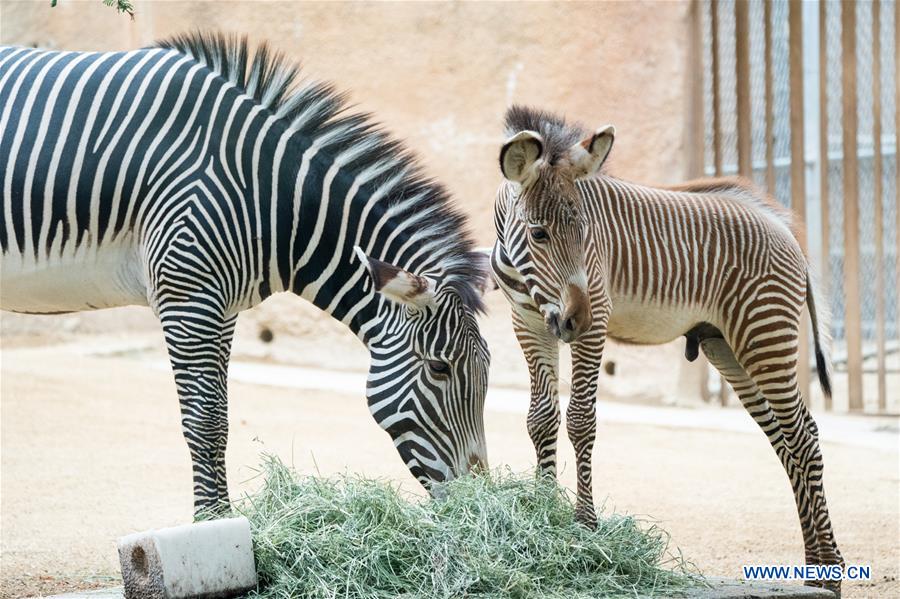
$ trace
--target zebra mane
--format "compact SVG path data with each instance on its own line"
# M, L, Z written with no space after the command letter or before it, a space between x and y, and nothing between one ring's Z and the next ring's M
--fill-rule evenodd
M581 141L588 136L587 128L576 122L567 122L564 117L548 112L520 105L514 105L507 109L504 121L505 134L509 137L521 131L533 131L538 133L542 136L544 143L544 159L552 165L557 163L565 154L572 145Z
M483 312L482 291L486 286L487 265L481 254L475 251L465 215L451 205L451 196L443 186L424 174L417 157L398 140L381 128L368 113L347 113L347 96L328 83L302 80L300 67L264 43L253 49L252 57L246 36L196 32L174 36L156 43L157 47L174 50L190 56L231 82L288 125L294 133L319 139L323 151L342 158L342 164L364 174L363 188L380 189L376 200L400 222L406 222L412 238L429 250L428 254L435 257L444 282L454 289L466 307L476 312Z

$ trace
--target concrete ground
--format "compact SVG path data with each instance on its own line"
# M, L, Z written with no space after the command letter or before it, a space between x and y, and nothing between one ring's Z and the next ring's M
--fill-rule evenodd
M709 578L709 588L697 588L686 593L683 599L834 599L835 595L830 591L823 589L791 584L761 583ZM47 599L124 599L124 590L119 586L105 589L81 591L52 596Z
M159 333L135 326L133 335L19 336L4 334L0 366L0 461L3 467L0 482L0 598L69 591L117 584L116 538L135 531L185 523L191 520L190 462L181 434L174 384L164 362ZM739 578L742 564L801 564L802 544L789 483L764 437L739 410L695 410L601 403L599 432L595 453L595 496L610 510L644 515L672 534L672 547L707 575ZM233 498L254 487L260 452L275 453L301 471L328 473L349 471L399 480L411 491L420 491L395 453L388 438L371 419L352 370L347 381L325 388L315 369L281 369L257 362L252 343L239 339L230 392L229 477ZM817 414L822 428L828 498L838 541L848 564L871 564L873 580L867 583L845 583L844 597L900 597L900 489L896 421ZM525 428L526 391L492 388L486 420L491 466L507 464L516 471L532 467L532 450ZM561 481L574 486L574 457L569 443L561 441ZM517 364L495 351L495 364ZM365 365L365 356L352 355L352 365Z

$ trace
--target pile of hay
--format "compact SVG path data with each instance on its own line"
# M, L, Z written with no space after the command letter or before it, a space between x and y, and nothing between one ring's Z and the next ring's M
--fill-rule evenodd
M596 532L574 522L574 509L565 491L551 481L494 472L490 476L466 477L449 484L446 499L410 501L390 483L349 477L326 479L296 474L277 460L270 458L264 464L265 483L259 492L243 500L236 508L251 521L260 586L257 597L442 597L563 597L666 596L697 583L697 578L685 574L682 561L667 556L668 535L629 516L601 515Z

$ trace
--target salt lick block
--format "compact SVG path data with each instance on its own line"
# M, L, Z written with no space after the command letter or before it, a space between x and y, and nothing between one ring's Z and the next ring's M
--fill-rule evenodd
M215 520L133 534L119 539L118 548L126 599L163 599L233 597L256 587L257 581L249 524L245 517Z

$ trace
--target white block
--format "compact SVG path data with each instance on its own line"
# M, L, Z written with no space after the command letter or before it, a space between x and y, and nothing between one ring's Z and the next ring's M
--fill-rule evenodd
M126 599L176 599L194 597L231 597L255 588L257 581L249 524L245 517L215 520L133 534L119 539L118 546Z

